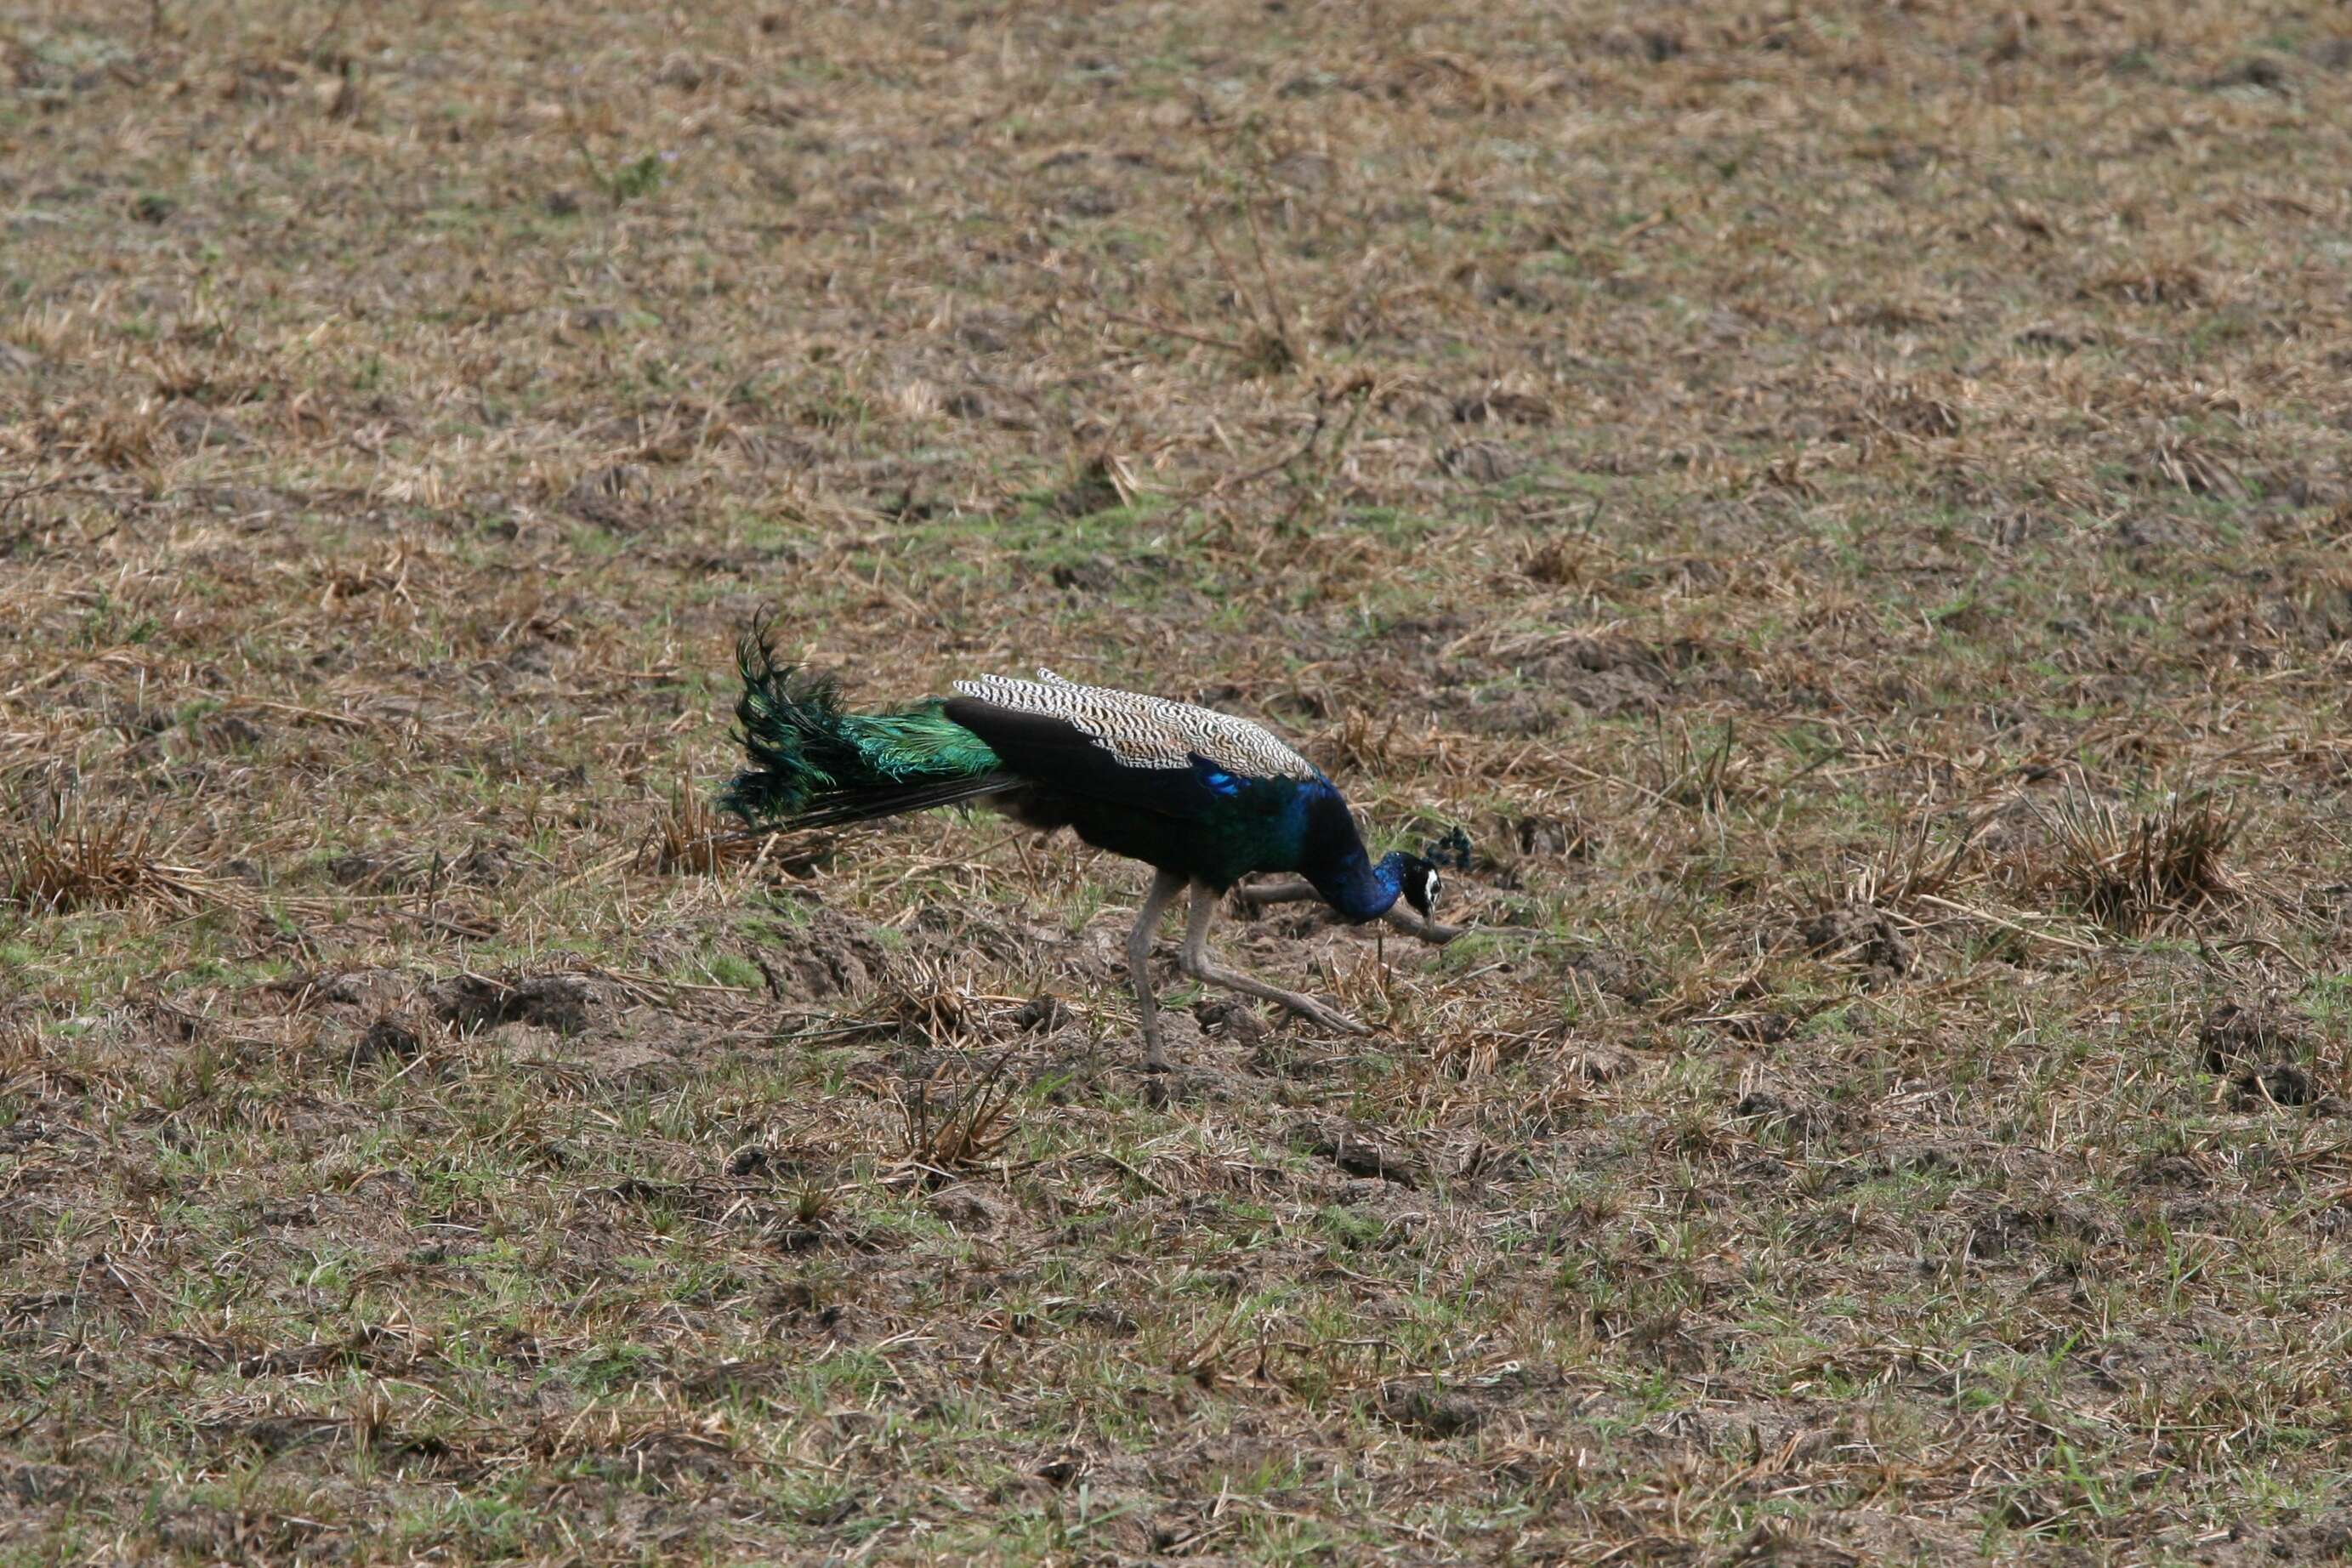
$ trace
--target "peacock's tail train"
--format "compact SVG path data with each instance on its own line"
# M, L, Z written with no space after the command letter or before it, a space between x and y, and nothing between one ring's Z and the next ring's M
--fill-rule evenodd
M765 627L755 627L738 649L744 690L736 707L740 739L750 763L720 793L719 805L752 822L793 828L824 826L879 818L1000 794L1019 787L1020 781L1003 771L997 754L970 731L946 718L937 699L889 712L866 714L844 710L837 680L832 675L779 663Z

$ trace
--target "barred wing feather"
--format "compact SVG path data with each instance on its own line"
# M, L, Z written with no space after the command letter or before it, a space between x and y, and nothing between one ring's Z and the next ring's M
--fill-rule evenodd
M1319 775L1310 763L1261 726L1241 718L1157 697L1077 684L1040 668L1036 681L992 675L954 683L963 696L1011 712L1066 723L1129 767L1157 770L1190 769L1194 755L1241 778L1313 780Z

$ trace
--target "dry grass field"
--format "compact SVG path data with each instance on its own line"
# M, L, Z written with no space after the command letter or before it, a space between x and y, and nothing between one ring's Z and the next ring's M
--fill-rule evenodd
M0 24L0 1563L2273 1563L2352 1553L2352 14L2326 5L1384 3L565 6L537 0L14 0ZM1232 957L1375 1024L1362 1041L1162 981L1180 1072L1147 1081L1118 952L1147 872L947 813L839 838L740 836L707 805L729 767L733 637L767 608L785 644L887 701L1035 664L1262 717L1335 773L1387 843L1465 826L1477 853L1445 913L1478 929L1442 952L1283 910L1222 927Z

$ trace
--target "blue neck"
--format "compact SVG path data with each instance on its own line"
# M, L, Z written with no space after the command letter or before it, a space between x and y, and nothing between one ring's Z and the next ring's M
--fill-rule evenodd
M1406 857L1401 852L1391 852L1374 866L1360 847L1349 851L1328 874L1309 876L1320 894L1342 917L1354 921L1369 921L1383 915L1399 898Z

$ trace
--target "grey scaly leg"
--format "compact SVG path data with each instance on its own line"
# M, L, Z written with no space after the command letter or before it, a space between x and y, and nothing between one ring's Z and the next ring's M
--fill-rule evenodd
M1127 955L1145 1043L1144 1069L1158 1073L1168 1068L1158 1016L1158 1011L1148 966L1152 941L1161 916L1184 882L1181 878L1162 869L1157 872L1136 923L1128 936Z
M1186 933L1180 961L1184 973L1204 984L1217 985L1275 1002L1330 1028L1359 1034L1370 1033L1364 1025L1331 1010L1308 996L1277 988L1235 971L1222 968L1209 956L1206 947L1207 931L1219 898L1217 891L1204 884L1194 884Z
M1423 916L1401 900L1381 917L1395 928L1434 945L1442 945L1463 934L1465 928L1446 925ZM1244 906L1254 910L1278 903L1314 900L1321 897L1311 884L1301 878L1283 881L1244 886L1236 889L1236 897Z

